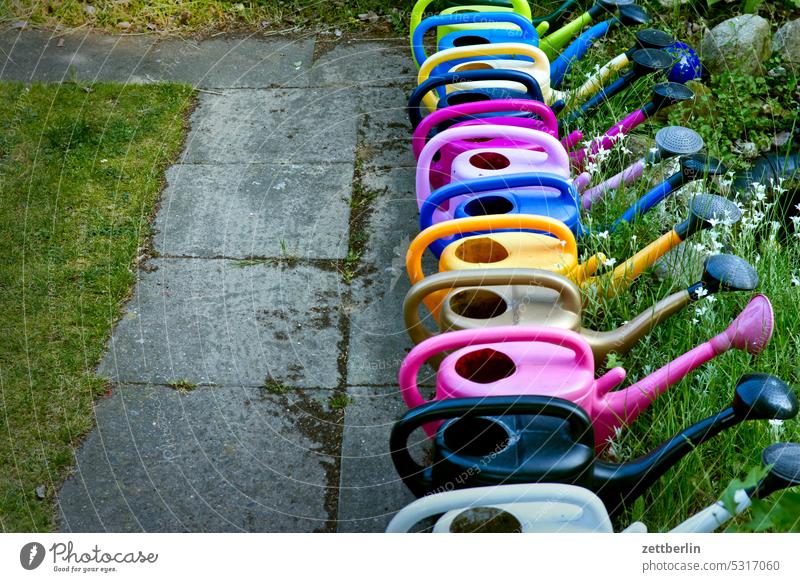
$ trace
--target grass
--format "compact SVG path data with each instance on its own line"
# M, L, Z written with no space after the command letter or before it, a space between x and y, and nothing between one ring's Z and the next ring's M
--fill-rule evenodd
M756 201L741 198L746 220L731 229L720 226L693 239L697 257L720 251L733 252L751 261L761 277L758 292L768 295L775 311L775 332L769 347L757 357L740 352L729 352L709 363L672 388L639 417L634 425L614 441L613 451L618 459L630 459L649 451L681 429L722 409L730 402L737 378L750 371L773 373L795 387L800 385L800 316L796 308L800 288L791 283L800 281L800 240L791 220L786 219L784 209L800 201L796 190L788 190L777 200ZM751 141L765 150L775 134L797 130L797 79L790 71L782 79L758 79L732 71L710 77L707 88L696 87L699 96L694 103L678 106L633 132L648 147L657 128L672 123L692 127L703 135L709 153L719 157L734 171L748 166L750 161L737 152L737 142ZM640 518L653 531L666 530L719 497L733 478L742 477L760 463L760 449L778 440L800 442L800 421L789 421L778 427L765 422L747 422L715 438L689 455L658 482L618 521L620 526ZM629 371L626 386L723 330L751 297L746 293L722 293L712 302L706 299L660 325L628 354L612 357ZM635 225L605 239L595 235L582 240L581 252L584 257L602 251L619 263L683 218L688 198L698 187L689 185ZM693 282L688 271L662 282L652 272L644 274L624 296L610 300L589 299L583 324L596 329L612 329L644 310L665 295ZM615 99L580 125L587 137L600 134L621 116L649 99L649 84L645 82ZM589 58L577 66L563 87L578 86L589 71L632 43L632 34L624 30L600 44ZM645 181L621 190L593 209L588 222L596 227L610 222L647 190ZM653 26L672 31L694 47L700 44L701 30L687 32L686 23L701 17L688 5L675 12L658 10ZM614 151L599 168L596 184L637 158ZM793 512L790 519L775 519L774 530L783 531L800 527L798 516ZM659 169L649 169L646 177L657 181ZM736 528L752 529L753 525L739 519ZM779 66L781 62L772 59L767 68ZM787 506L798 501L784 497Z
M3 336L0 364L0 526L3 531L45 531L53 528L53 499L60 482L73 461L73 447L93 424L93 400L109 392L107 383L93 374L106 340L135 279L135 264L146 254L151 219L162 184L163 171L180 149L187 112L194 100L191 88L177 85L122 86L117 84L28 86L0 82L0 304L0 326ZM45 487L45 500L36 499L35 489Z
M164 32L206 31L237 28L257 28L332 26L348 29L377 24L402 29L407 21L411 5L402 10L388 0L261 0L250 2L233 2L217 0L172 1L155 3L142 0L130 0L123 2L108 0L45 2L38 0L8 0L0 6L0 22L24 19L31 25L52 27L58 24L67 27L90 26L105 31Z

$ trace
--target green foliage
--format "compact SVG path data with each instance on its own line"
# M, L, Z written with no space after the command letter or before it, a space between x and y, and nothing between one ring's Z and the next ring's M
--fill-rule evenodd
M141 256L151 231L149 222L161 187L163 171L178 152L182 139L185 115L193 100L193 91L187 86L98 84L87 89L74 83L26 86L0 82L0 296L0 328L4 332L0 354L0 417L5 425L0 433L0 531L43 531L53 528L52 497L39 501L34 491L41 485L52 496L73 461L73 448L93 424L93 400L109 391L106 381L93 374L114 322L135 278L134 260ZM184 383L176 383L176 389L189 389Z
M712 75L707 91L695 85L697 95L693 103L673 108L669 117L672 123L689 125L703 136L710 152L731 162L735 156L738 142L753 142L760 152L771 149L773 137L783 132L793 133L797 129L798 119L797 101L800 97L796 72L792 67L782 67L779 58L772 58L766 64L765 69L776 71L776 77L746 75L734 70Z

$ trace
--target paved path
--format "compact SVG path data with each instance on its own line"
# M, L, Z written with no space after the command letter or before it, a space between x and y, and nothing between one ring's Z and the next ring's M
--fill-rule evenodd
M113 394L96 405L97 427L76 452L76 468L60 490L60 525L64 531L379 531L410 496L397 480L388 455L388 429L404 408L395 386L397 368L409 345L401 323L401 301L408 286L401 257L417 226L409 132L403 105L414 73L405 43L299 37L217 38L202 42L75 34L59 37L41 31L0 32L0 80L110 80L139 83L178 79L202 89L183 153L170 169L156 221L155 257L141 266L134 293L116 327L98 372L113 382ZM363 251L351 283L348 250ZM198 386L184 395L168 385L181 379Z

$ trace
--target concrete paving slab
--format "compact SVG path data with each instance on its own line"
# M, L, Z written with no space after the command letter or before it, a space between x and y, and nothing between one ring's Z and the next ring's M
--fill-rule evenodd
M306 265L245 264L224 260L192 259L154 259L147 264L134 293L113 333L107 352L99 368L100 374L118 382L167 384L184 379L196 384L224 384L261 386L268 377L291 386L333 388L340 383L337 353L342 336L340 329L340 297L344 293L338 273Z
M350 163L317 165L232 164L218 165L176 164L167 171L167 184L155 223L156 230L155 247L160 254L201 257L280 257L288 255L305 259L341 259L346 257L348 246L348 226L352 188L353 168Z
M97 426L76 453L76 467L59 492L60 530L75 532L267 531L272 532L332 531L335 526L342 413L330 410L327 404L332 392L319 391L270 394L256 388L220 387L199 388L185 395L163 386L121 386L96 406Z
M345 426L342 444L341 479L337 532L383 532L394 513L412 501L414 497L398 477L389 454L389 436L393 423L407 410L396 387L348 387L349 401L345 416Z
M149 54L156 42L156 37L146 36L109 36L84 32L64 33L30 30L9 30L0 33L0 79L5 80L55 82L76 78L82 81L103 80L136 83L149 82L143 73Z
M311 84L315 86L329 85L342 86L386 86L402 84L415 84L417 72L410 55L408 43L400 40L392 42L360 41L328 41L318 40L317 48L318 55L314 62L310 75Z
M245 38L213 38L199 42L181 39L167 40L155 46L149 55L143 73L154 80L182 81L203 88L257 88L283 86L304 87L308 85L315 44L313 38L283 38L271 39L252 36Z
M367 228L370 234L362 260L362 269L353 283L352 299L355 305L350 316L350 343L348 353L348 385L395 385L400 362L412 345L406 334L402 316L402 303L409 286L405 268L405 256L409 243L418 232L416 200L413 196L413 171L410 167L366 172L362 178L365 188L378 194L372 205Z
M355 162L357 109L357 97L354 89L268 89L264 90L231 90L221 95L201 94L200 103L190 119L192 129L188 137L186 150L182 157L182 162L205 163L314 163Z
M0 33L0 78L7 80L56 82L74 77L83 81L99 80L141 83L163 81L184 82L208 89L245 87L252 88L286 86L303 87L308 85L314 50L314 38L263 38L255 37L210 39L200 42L189 39L172 39L160 42L157 36L103 35L86 32L59 33L29 30L11 30Z
M362 116L359 133L359 159L363 161L365 169L380 168L415 167L416 163L411 147L412 129L406 112L407 90L400 88L381 88L365 87L359 90L359 105Z

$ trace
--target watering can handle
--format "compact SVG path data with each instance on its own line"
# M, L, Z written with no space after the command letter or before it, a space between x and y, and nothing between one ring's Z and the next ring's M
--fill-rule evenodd
M480 70L470 70L457 73L448 73L431 77L421 83L412 91L407 105L409 118L412 127L416 128L423 119L422 108L423 98L435 88L468 81L512 81L523 85L531 101L543 102L544 98L538 82L535 78L521 71L500 69L482 69Z
M399 383L402 396L409 408L420 406L426 402L419 390L417 378L420 369L426 361L439 354L479 344L488 344L502 342L538 342L556 345L570 350L576 354L575 366L583 366L594 370L594 358L589 344L576 332L559 328L543 326L517 326L511 325L483 328L458 330L435 336L426 340L413 348L402 362L399 371Z
M611 531L612 527L606 509L597 495L587 489L575 485L555 483L526 483L524 484L506 484L499 486L476 487L444 492L425 496L411 503L398 512L387 526L386 533L404 533L410 531L414 525L424 519L452 511L476 507L488 507L498 505L524 503L528 504L533 503L547 504L553 502L568 503L581 509L584 514L589 513L585 521L606 526L601 531Z
M422 21L426 8L436 0L418 0L412 9L410 21L410 31L409 38L413 45L414 31ZM513 9L514 13L518 14L530 21L532 17L530 6L526 0L509 0Z
M565 175L569 175L570 157L563 145L557 138L545 132L529 128L500 125L481 124L467 126L451 127L433 137L422 150L417 163L416 176L416 190L418 202L426 200L430 196L431 190L430 180L431 166L434 156L446 145L456 140L502 138L531 144L542 148L547 156L547 162L564 169Z
M476 57L500 55L516 55L529 57L533 59L534 65L533 69L539 72L541 76L549 80L550 70L550 63L548 58L542 50L529 44L508 42L510 43L498 43L449 48L438 52L430 56L422 65L418 73L417 81L418 85L427 80L431 73L438 65L451 61ZM429 92L422 97L422 101L430 112L437 108L437 99Z
M447 184L438 189L425 199L420 210L420 230L425 230L433 224L434 211L446 201L459 196L516 188L538 187L551 188L558 190L560 198L566 203L578 207L578 194L574 187L565 179L555 174L543 173L522 173L500 176L494 176Z
M415 495L420 496L429 493L432 483L423 466L415 462L408 449L408 437L418 428L429 423L451 418L481 416L534 415L543 415L563 419L570 424L572 434L578 437L579 443L587 447L594 447L594 437L591 422L586 412L579 406L569 401L548 396L500 396L496 397L447 399L430 402L407 412L393 427L390 438L390 451L396 470L404 482Z
M479 12L477 13L464 13L442 14L425 18L414 30L411 35L411 50L416 66L420 67L428 57L424 48L424 35L433 28L452 25L483 23L510 23L516 25L521 30L521 41L538 41L538 34L530 19L513 12Z
M425 327L419 316L419 307L426 297L437 291L474 286L519 285L543 287L557 292L565 309L575 313L580 313L582 309L582 299L579 288L567 278L554 272L538 269L483 269L466 271L447 271L434 274L415 284L406 295L403 307L405 325L413 343L418 344L435 335Z
M406 255L406 267L411 285L415 284L425 277L422 267L422 256L430 244L439 239L453 235L496 229L511 229L540 231L549 233L564 242L564 253L572 256L577 257L577 245L575 237L571 230L562 222L549 217L538 215L514 214L471 217L451 220L436 224L418 234L411 242Z
M488 113L499 113L516 111L531 113L540 118L543 124L552 135L558 136L558 123L554 112L547 105L540 101L521 99L499 99L466 103L439 109L426 116L415 129L412 141L414 156L418 159L425 145L432 130L442 123L449 120Z

